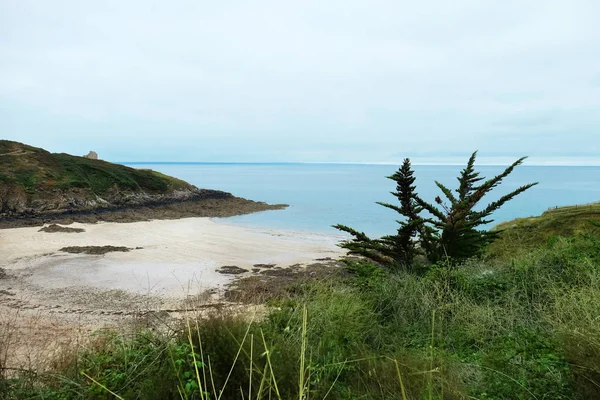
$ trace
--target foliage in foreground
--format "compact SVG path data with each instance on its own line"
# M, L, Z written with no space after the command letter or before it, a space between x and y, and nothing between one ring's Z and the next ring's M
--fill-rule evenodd
M295 287L293 297L276 300L277 308L265 319L254 321L221 313L206 319L187 319L174 338L143 330L130 340L116 334L99 336L96 345L81 353L61 369L34 377L3 381L0 398L79 399L113 399L115 394L126 399L499 399L600 399L600 237L596 234L553 239L533 250L506 261L469 261L450 269L440 266L421 276L408 273L389 274L376 265L361 261L348 263L354 278L344 282L325 282Z
M397 184L396 192L391 193L400 201L400 206L384 203L379 204L400 213L399 227L396 235L385 236L379 239L372 239L363 233L344 225L334 225L337 229L350 233L354 238L341 244L352 253L364 256L393 270L403 269L412 270L415 259L419 252L423 252L431 263L447 260L454 262L463 261L475 256L481 255L486 246L498 238L499 232L479 229L483 226L494 221L488 218L495 211L514 198L537 184L533 183L522 186L482 208L477 208L481 200L517 167L523 163L525 157L519 159L498 175L490 179L481 178L474 166L477 152L474 152L458 178L459 186L455 191L456 195L450 189L439 182L435 182L446 198L446 203L438 196L435 200L437 206L422 199L416 192L415 180L409 158L405 159L403 164L397 172L388 178L394 180ZM423 211L429 214L422 216Z

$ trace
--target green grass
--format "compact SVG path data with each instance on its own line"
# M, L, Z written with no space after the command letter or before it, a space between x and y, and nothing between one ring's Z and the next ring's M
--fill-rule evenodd
M600 231L600 228L594 227L589 221L600 222L600 203L594 203L585 205L563 207L549 210L545 212L540 216L518 219L500 224L493 229L504 230L500 238L490 246L489 253L494 257L510 256L516 251L531 249L543 244L557 236L567 237L579 234L589 234Z
M143 191L151 193L166 193L171 191L191 187L185 182L148 169L136 169L99 160L95 160L64 154L53 154L41 149L14 142L2 140L0 144L0 182L17 185L29 193L42 189L48 190L57 189L61 190L82 189L90 191L95 194L101 195L111 190L126 191Z
M187 318L174 338L142 330L131 340L115 334L99 337L96 345L79 354L59 370L29 380L25 378L11 382L4 398L89 399L114 399L109 390L126 399L242 399L399 399L592 399L600 395L600 235L577 235L566 238L559 238L508 260L474 260L451 269L438 268L423 276L404 274L387 275L363 262L354 262L352 266L356 276L346 281L334 281L303 285L293 297L271 300L277 307L264 319L255 321L221 312L207 318Z

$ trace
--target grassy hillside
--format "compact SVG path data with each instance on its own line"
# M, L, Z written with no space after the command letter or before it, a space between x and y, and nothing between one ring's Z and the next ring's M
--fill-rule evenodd
M509 256L516 251L528 250L544 244L558 236L567 237L583 234L592 234L600 232L600 228L593 226L590 221L600 222L600 203L563 207L548 210L539 216L517 219L499 224L494 229L503 231L500 238L490 246L489 253L496 257Z
M91 191L99 196L110 190L131 191L144 191L150 193L166 193L175 189L189 188L192 186L185 182L150 170L140 170L99 160L93 160L61 153L51 153L43 149L30 146L16 142L0 140L0 183L16 185L29 193L38 190L51 191L56 189L64 191L74 189L82 189Z

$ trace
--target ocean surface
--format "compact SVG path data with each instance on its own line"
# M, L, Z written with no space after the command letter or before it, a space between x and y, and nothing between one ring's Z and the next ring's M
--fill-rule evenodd
M224 190L241 197L264 202L290 204L286 210L270 211L222 219L226 223L253 227L340 235L341 233L330 226L340 223L374 236L394 233L397 227L395 212L376 204L377 201L393 203L395 199L389 192L395 190L395 182L385 178L397 170L398 166L389 165L317 164L256 164L234 163L124 163L135 168L150 168L187 181L201 188ZM600 201L600 167L530 166L520 166L483 200L481 207L524 184L535 182L540 183L507 203L493 215L494 224L511 219L538 215L551 207L582 204ZM418 166L414 166L418 194L427 201L433 202L435 197L442 194L435 185L435 179L453 189L457 187L457 176L463 166ZM483 166L476 169L484 176L491 177L503 171L505 167Z

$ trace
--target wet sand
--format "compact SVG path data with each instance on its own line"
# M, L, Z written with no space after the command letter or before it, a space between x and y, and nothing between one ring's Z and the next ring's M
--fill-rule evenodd
M70 224L70 228L85 229L82 233L60 232L40 232L38 227L0 230L0 266L9 274L20 276L29 284L45 289L58 289L75 286L107 290L122 290L136 294L157 294L172 297L184 297L193 292L221 288L231 281L232 277L218 272L221 266L236 266L250 271L256 264L275 264L281 267L297 264L309 263L319 258L340 256L343 252L336 245L339 238L321 235L256 229L229 225L206 218L189 218L178 220L161 220L127 223ZM128 246L130 252L113 252L102 255L70 254L59 250L71 246L108 246Z

